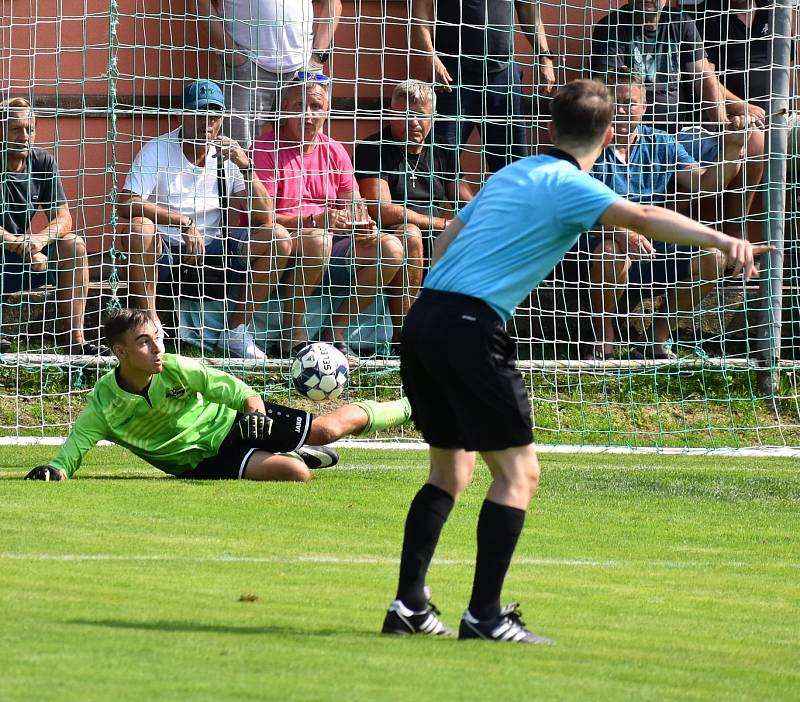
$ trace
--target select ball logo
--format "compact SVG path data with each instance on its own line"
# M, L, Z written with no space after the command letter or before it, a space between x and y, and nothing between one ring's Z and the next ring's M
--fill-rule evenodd
M335 399L341 395L345 388L349 379L349 366L346 358L341 352L329 344L318 342L303 347L297 354L291 365L291 374L294 386L302 394L312 400L319 401L330 399Z

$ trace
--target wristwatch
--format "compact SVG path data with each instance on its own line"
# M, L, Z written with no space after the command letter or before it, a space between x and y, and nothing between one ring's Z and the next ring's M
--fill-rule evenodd
M542 58L548 58L553 62L555 61L556 55L555 53L548 49L549 50L540 50L539 55Z
M325 51L313 51L311 54L311 58L316 60L319 65L323 65L327 63L330 57L330 49Z
M188 223L184 224L182 223L179 227L182 232L194 226L194 221L192 217L187 217Z

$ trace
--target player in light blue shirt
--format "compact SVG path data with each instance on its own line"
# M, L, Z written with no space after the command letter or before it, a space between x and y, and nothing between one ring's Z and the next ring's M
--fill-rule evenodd
M753 258L768 249L722 234L662 208L627 202L587 173L612 138L613 98L604 84L581 79L564 85L553 98L550 134L556 148L548 154L519 161L493 175L479 195L451 222L435 243L432 269L404 324L401 347L401 377L412 408L412 417L430 447L430 475L411 503L406 521L397 593L384 618L383 634L455 636L430 601L424 581L438 540L455 500L472 481L477 451L481 453L493 479L480 513L477 529L478 550L471 599L459 625L458 638L538 644L553 642L526 629L516 605L500 606L500 594L529 503L539 483L539 467L532 439L531 407L522 377L515 365L515 345L503 328L516 307L566 253L582 231L597 224L617 226L673 242L716 248L748 279L758 272Z
M621 197L581 169L576 160L566 152L555 150L550 153L517 161L491 177L484 188L456 217L465 227L426 278L425 287L468 295L484 300L505 320L511 317L516 307L545 277L563 257L565 251L573 246L581 232L593 227L602 213Z

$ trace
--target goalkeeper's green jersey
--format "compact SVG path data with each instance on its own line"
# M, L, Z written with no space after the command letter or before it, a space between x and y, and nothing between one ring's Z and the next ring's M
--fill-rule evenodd
M128 392L119 386L115 370L102 377L88 396L88 405L80 414L67 440L51 464L71 476L79 467L85 455L98 441L107 440L124 447L162 471L177 475L194 468L203 460L215 455L247 398L257 396L256 392L243 382L229 374L196 361L172 354L163 354L163 372L154 375L147 389L141 394Z

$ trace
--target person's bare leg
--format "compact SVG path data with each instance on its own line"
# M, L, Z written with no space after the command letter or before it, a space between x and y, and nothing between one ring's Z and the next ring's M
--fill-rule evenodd
M677 325L679 317L686 314L693 316L699 308L699 304L712 289L724 272L724 259L718 251L704 251L692 258L689 278L679 284L676 290L669 291L665 297L667 306L665 314L655 315L653 326L653 339L656 344L662 344L670 338Z
M303 461L290 455L277 455L264 451L256 451L251 456L246 466L243 478L248 480L261 481L283 481L306 482L312 478L312 472L308 469Z
M493 478L482 507L478 522L478 547L473 588L468 610L473 620L490 621L501 613L500 597L506 574L524 524L526 510L539 484L540 470L536 453L533 444L501 450L480 452Z
M274 229L267 227L251 229L249 243L243 248L242 255L248 260L249 276L241 287L239 299L229 319L228 328L233 329L248 322L248 318L261 309L273 290L277 287L281 273L286 266L292 247L289 233L283 226L275 225ZM252 298L252 307L247 304L249 290Z
M120 230L120 236L127 236L129 244L129 254L128 277L131 306L147 309L154 320L158 318L155 305L157 276L157 261L161 248L161 242L154 223L147 218L133 218L127 226L123 225Z
M330 260L332 239L330 234L320 229L304 229L300 233L292 232L292 251L290 255L295 259L284 278L283 286L286 291L285 311L283 317L283 327L286 334L281 345L286 352L296 344L306 341L306 332L304 324L307 299L318 289Z
M602 244L596 249L590 269L590 294L592 322L596 347L607 355L613 353L613 346L616 339L616 323L619 301L627 286L631 262L626 252L621 251L616 242L610 239L604 239Z
M722 207L721 217L724 222L723 231L730 236L747 238L747 228L745 218L751 207L763 175L765 138L763 130L754 130L749 133L747 143L746 156L735 175L724 189L721 197Z
M417 226L408 224L396 227L391 231L404 243L405 259L402 269L390 282L385 289L389 303L389 309L394 330L393 341L398 341L401 328L406 315L411 305L417 296L421 285L424 269L424 251L422 233Z
M396 599L412 610L421 611L428 605L425 590L425 579L443 527L455 501L472 481L475 463L475 453L459 449L447 449L430 447L430 469L429 478L413 499L406 519Z
M84 322L85 306L88 295L89 281L88 264L85 244L82 238L71 232L57 238L56 245L58 287L57 292L57 315L61 326L58 331L69 336L69 343L74 348L85 344Z
M387 283L391 282L401 269L404 254L402 243L393 235L383 235L378 239L356 239L353 253L356 263L356 279L352 295L341 303L334 313L331 324L331 331L334 341L344 341L346 331L350 322L371 303Z

